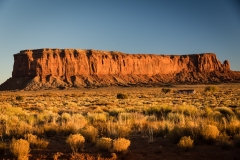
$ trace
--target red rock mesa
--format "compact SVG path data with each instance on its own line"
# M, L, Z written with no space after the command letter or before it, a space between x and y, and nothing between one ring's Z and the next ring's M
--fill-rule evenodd
M12 90L19 89L32 90L58 88L74 87L119 86L142 86L146 85L150 86L161 85L167 83L179 84L194 83L203 83L226 82L236 81L240 79L240 73L231 71L229 62L224 60L223 64L219 61L214 53L210 53L186 55L168 55L146 54L127 54L115 51L88 50L74 49L38 49L36 50L24 50L14 55L14 65L12 75L9 79L0 86L0 90Z

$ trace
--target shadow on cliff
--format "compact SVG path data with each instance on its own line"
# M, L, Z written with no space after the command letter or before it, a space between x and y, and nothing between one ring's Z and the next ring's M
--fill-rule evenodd
M127 54L118 52L94 50L58 49L38 49L36 50L24 50L19 53L14 55L14 65L12 77L0 85L0 90L21 90L58 89L85 87L87 88L96 87L121 86L163 86L167 84L198 84L240 82L240 72L230 71L230 64L227 60L222 63L219 61L214 53L210 53L186 55L174 55L140 54Z
M18 78L14 78L10 77L12 78L7 79L5 82L0 85L0 91L7 90L22 90L26 88L28 84L31 80L31 78L25 77Z

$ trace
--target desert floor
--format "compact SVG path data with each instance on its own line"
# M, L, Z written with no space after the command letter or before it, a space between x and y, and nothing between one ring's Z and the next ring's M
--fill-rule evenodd
M0 107L5 108L9 107L21 109L19 112L37 116L41 114L47 115L49 113L57 115L56 119L60 117L64 113L71 115L80 113L86 117L87 123L92 125L99 130L96 139L103 137L119 137L120 133L113 133L108 130L104 130L105 123L108 124L111 116L114 118L111 122L131 127L130 131L126 131L122 136L131 141L131 143L126 152L116 153L117 159L136 160L183 159L200 159L204 160L209 159L218 159L235 160L240 159L240 147L233 146L233 135L238 133L240 126L236 126L236 131L228 131L228 126L225 126L226 133L229 133L229 140L230 145L224 146L219 139L211 143L206 143L204 140L200 139L194 143L194 147L187 151L184 150L174 143L168 138L167 134L159 134L159 127L148 127L156 123L161 123L168 120L160 116L166 117L168 115L146 112L151 108L155 108L162 105L173 107L177 110L178 107L183 105L196 107L199 111L205 107L209 107L214 113L214 109L218 107L227 107L233 109L237 117L234 122L238 125L240 112L235 110L240 109L240 84L221 84L216 86L218 90L207 94L204 90L207 85L174 85L163 87L115 87L88 89L51 90L33 91L18 91L12 92L4 91L0 92ZM113 151L100 151L96 146L96 142L85 142L84 150L80 152L78 156L72 154L72 150L66 143L66 137L70 134L78 132L77 130L67 133L61 131L48 135L45 128L44 131L35 133L40 137L48 141L49 145L45 148L41 149L31 149L28 155L29 159L55 159L72 159L93 159L99 157L102 159L111 159ZM9 148L12 138L24 138L24 133L30 132L34 134L37 127L37 118L31 123L26 123L29 129L18 134L9 131L3 138L3 142L7 145L2 153L1 151L0 159L18 159L11 154ZM154 115L156 119L152 120L151 122L147 120L143 122L145 126L140 126L135 130L133 129L137 122L131 122L126 119L119 119L121 113L136 114L140 114L144 120ZM194 94L178 94L177 90L193 89L197 92ZM0 109L2 113L8 119L12 116L18 117L17 112L12 114L4 109ZM221 133L225 131L218 120L217 122L207 122L212 124L216 123ZM119 99L116 97L119 92L127 95L128 99ZM193 117L192 113L186 114L182 112L186 124L189 117ZM103 114L108 116L102 119L91 118L97 115ZM170 93L163 93L161 88L170 88ZM16 97L23 97L23 100L17 100ZM101 127L97 127L98 124L103 126L101 131ZM20 123L21 117L16 123ZM174 125L178 125L178 122L174 122ZM183 125L180 120L179 125ZM142 119L134 119L137 121ZM10 126L14 127L14 123ZM44 124L40 126L44 128Z

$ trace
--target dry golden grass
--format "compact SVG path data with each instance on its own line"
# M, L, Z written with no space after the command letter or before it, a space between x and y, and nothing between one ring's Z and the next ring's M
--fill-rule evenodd
M26 140L30 143L30 148L33 149L44 149L48 147L49 142L46 140L39 138L35 135L31 134L26 134L25 136Z
M83 128L80 132L85 138L86 140L87 141L91 143L97 142L96 141L98 135L98 131L97 128L93 127L95 126L88 125L87 126Z
M97 148L102 151L111 151L112 147L112 139L111 138L103 137L99 139L96 144Z
M82 135L78 134L73 134L72 136L72 134L66 139L66 143L68 143L74 154L80 152L78 151L83 151L85 140L85 139Z
M113 141L113 151L116 152L126 152L128 148L129 147L131 142L129 142L131 141L124 138L119 138L114 140Z
M110 137L111 139L122 138L126 138L130 139L136 135L148 138L151 143L158 137L166 137L176 144L180 141L181 137L190 136L195 142L203 140L207 143L216 141L220 142L220 137L223 145L228 143L220 135L226 132L226 137L235 137L234 143L237 148L237 136L240 132L240 90L238 85L220 85L216 87L219 89L209 93L204 91L205 85L186 85L172 87L170 92L166 94L162 92L162 88L158 87L152 88L107 88L72 90L28 92L2 92L0 98L0 121L5 123L0 125L0 133L5 142L14 137L19 139L24 137L24 135L29 134L48 139L57 136L67 139L70 135L74 135L80 133L86 141L85 143L96 143L99 137ZM196 89L196 94L178 94L176 90L183 89L190 89ZM37 137L38 144L29 141L32 148L37 148L42 145ZM116 97L118 93L123 93L127 95L128 99L119 99ZM80 151L82 148L77 148L74 152ZM102 148L97 145L95 147Z
M194 140L191 139L190 136L186 137L186 136L182 137L181 138L178 144L177 143L178 146L186 151L192 148L193 148L194 144Z
M18 160L28 160L28 154L30 151L30 146L28 141L26 140L21 139L17 140L13 139L10 145L10 150L12 154L18 158Z
M214 142L218 137L220 132L219 132L218 128L214 125L206 125L202 127L201 134L204 140L206 140L208 142Z

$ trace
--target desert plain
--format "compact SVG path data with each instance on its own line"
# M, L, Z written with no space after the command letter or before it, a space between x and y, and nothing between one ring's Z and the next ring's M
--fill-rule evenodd
M0 149L1 154L0 159L102 159L137 159L139 160L152 159L240 159L240 92L239 83L221 83L223 84L201 85L170 85L155 87L106 87L87 89L88 88L62 90L58 89L52 90L24 91L0 91L0 104L1 108L0 117L0 134L1 138ZM29 149L25 155L13 154L17 147L13 148L13 143L20 140L27 141L29 145ZM70 137L75 135L81 136L84 140L75 139L71 141Z

